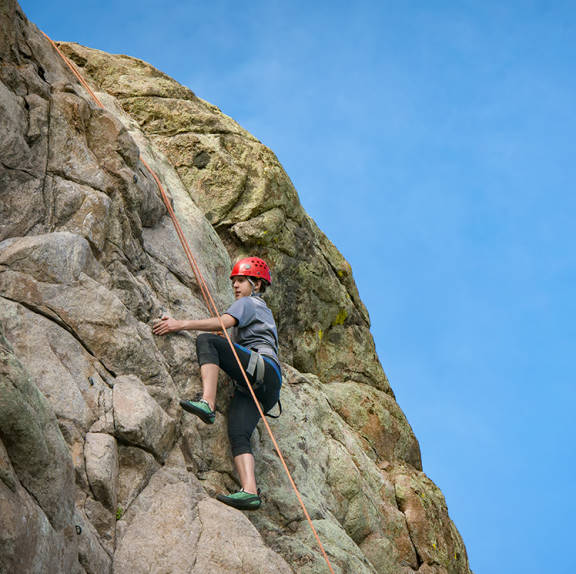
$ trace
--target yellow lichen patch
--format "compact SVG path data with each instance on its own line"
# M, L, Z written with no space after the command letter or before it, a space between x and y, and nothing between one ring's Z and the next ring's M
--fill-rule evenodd
M345 276L349 276L351 273L351 267L349 263L345 261L345 267L344 269L340 269L336 272L339 278L343 278Z
M332 322L332 326L342 325L345 321L348 315L346 309L341 309L338 313L336 317Z
M318 334L318 338L319 342L321 342L323 338L324 334L323 330L321 329L319 329Z

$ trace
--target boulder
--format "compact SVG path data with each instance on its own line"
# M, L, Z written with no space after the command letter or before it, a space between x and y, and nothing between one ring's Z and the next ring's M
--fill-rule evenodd
M86 463L86 472L90 488L96 499L100 501L104 506L113 512L116 512L118 496L117 494L118 472L118 450L115 438L109 434L89 432L86 436L84 455Z
M175 421L169 417L148 392L140 380L134 376L119 377L115 382L113 390L113 401L115 432L118 439L132 445L138 446L150 452L158 459L163 460L172 444L175 434Z

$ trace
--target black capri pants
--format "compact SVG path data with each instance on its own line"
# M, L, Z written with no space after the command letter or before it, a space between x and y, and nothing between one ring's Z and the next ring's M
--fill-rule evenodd
M230 376L236 383L233 396L230 404L228 420L228 434L233 456L252 452L250 444L250 438L260 418L260 414L248 389L240 368L227 340L221 336L211 333L202 333L197 338L196 344L198 361L201 366L205 364L216 364ZM264 413L269 412L279 400L282 379L280 370L274 361L263 355L265 366L265 372L262 384L254 390ZM236 351L244 369L248 366L251 350L234 343ZM254 383L256 374L248 376L250 383Z

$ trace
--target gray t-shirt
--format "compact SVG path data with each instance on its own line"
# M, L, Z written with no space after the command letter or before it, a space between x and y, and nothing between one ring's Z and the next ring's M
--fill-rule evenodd
M238 320L238 325L232 328L232 339L238 344L252 350L257 350L260 354L268 356L279 364L278 355L278 336L275 322L272 313L260 295L240 297L224 312Z

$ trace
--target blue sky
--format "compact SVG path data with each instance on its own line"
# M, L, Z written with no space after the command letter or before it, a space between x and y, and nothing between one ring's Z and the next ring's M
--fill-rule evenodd
M51 37L146 60L219 107L276 152L298 190L303 205L350 262L362 297L370 312L379 356L422 447L424 470L443 489L451 515L467 545L471 566L476 574L568 574L571 570L575 472L574 378L576 257L574 248L576 95L576 5L566 1L429 1L286 2L254 0L249 3L176 1L160 11L155 1L92 2L22 0L21 4L28 17Z

